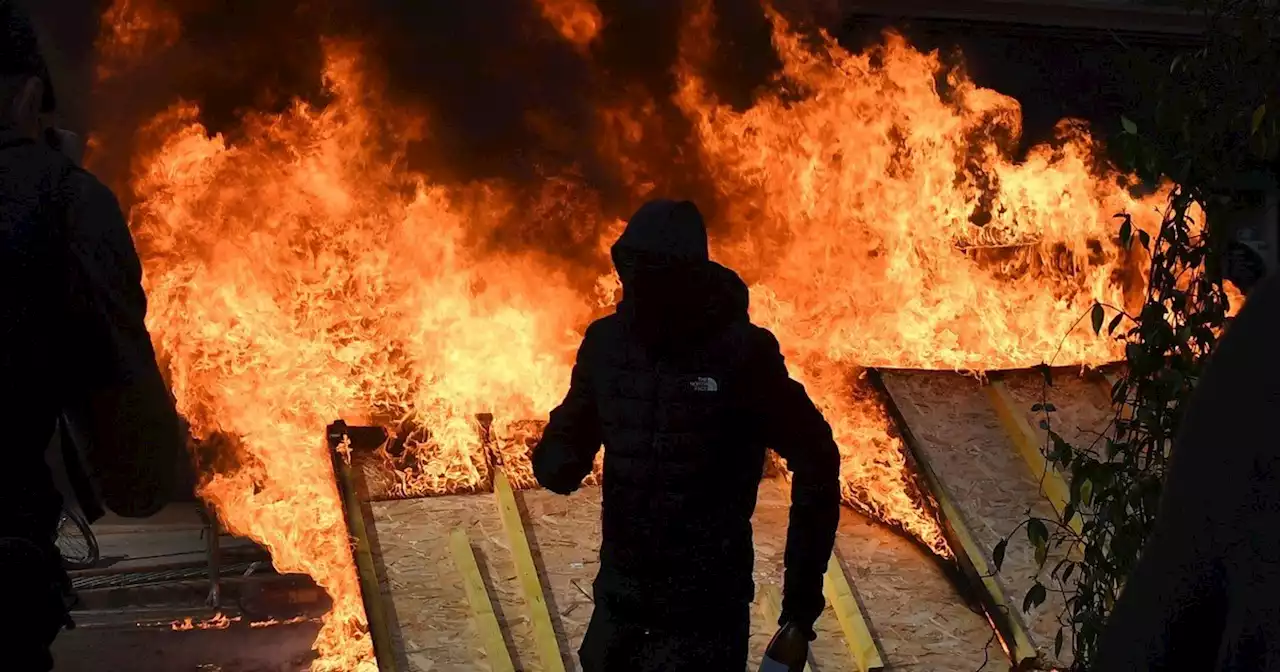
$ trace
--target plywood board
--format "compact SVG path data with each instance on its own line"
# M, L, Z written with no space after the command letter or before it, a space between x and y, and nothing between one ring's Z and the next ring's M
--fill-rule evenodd
M1001 663L1004 655L984 617L968 609L933 558L914 543L846 508L842 513L836 544L851 584L857 595L890 670L974 672L988 659ZM757 582L780 582L789 494L779 482L766 482L761 488L755 520L757 557L755 576ZM833 612L828 606L818 624L819 638L815 643L814 658L821 671L855 669ZM772 629L754 628L752 664L756 666Z
M909 372L891 372L883 377L930 464L957 505L990 562L992 550L1001 538L1016 530L1029 514L1053 519L1052 506L1042 497L1022 458L1014 450L978 380L956 374ZM1053 585L1048 573L1057 558L1052 554L1044 572L1037 574L1033 549L1020 529L1009 544L999 579L1012 602L1020 609L1023 598L1037 577L1048 586ZM1045 662L1054 663L1053 645L1063 605L1061 596L1051 591L1047 603L1022 615Z
M1110 385L1085 376L1056 372L1052 378L1052 385L1047 385L1044 376L1035 372L1018 372L1002 376L1002 380L1024 414L1029 424L1043 443L1047 435L1039 423L1046 418L1046 413L1031 411L1036 404L1052 403L1056 410L1048 415L1051 428L1075 447L1084 448L1092 446L1103 448L1102 439L1110 429L1115 413L1109 399Z
M386 603L396 612L392 619L399 631L395 644L406 670L487 670L482 645L471 621L465 592L450 558L447 536L456 525L467 530L496 600L495 608L520 670L540 669L492 495L466 495L372 503L375 544L385 582ZM969 672L981 666L989 643L992 661L1001 657L984 618L967 610L932 558L909 541L845 509L837 541L848 573L892 669ZM600 490L589 486L569 498L538 490L517 492L565 661L568 669L578 669L576 655L592 611L591 583L598 569ZM756 555L754 577L758 584L781 585L789 496L784 483L771 479L762 484L754 522ZM828 608L817 625L819 637L812 647L817 670L832 671L854 669L834 611ZM751 669L757 668L762 651L777 627L754 608L751 643Z
M449 551L449 535L456 526L466 530L493 599L495 613L507 636L517 669L539 670L532 642L532 630L520 597L518 582L494 499L491 495L462 495L371 503L371 542L384 587L383 601L388 610L398 662L406 672L434 672L440 670L489 671L481 641L472 623L466 593Z

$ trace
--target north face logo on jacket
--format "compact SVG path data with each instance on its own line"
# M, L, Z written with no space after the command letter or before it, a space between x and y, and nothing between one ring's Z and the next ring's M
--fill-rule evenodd
M714 378L708 377L699 377L690 382L690 387L693 391L707 393L718 392L718 383Z

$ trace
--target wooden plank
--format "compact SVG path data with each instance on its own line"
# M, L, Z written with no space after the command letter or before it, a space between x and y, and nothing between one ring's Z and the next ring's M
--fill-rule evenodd
M519 512L511 486L504 473L498 468L494 480L494 489L501 519L509 541L517 574L531 619L535 635L535 645L545 672L565 672L565 666L541 583L528 541L523 519Z
M837 552L833 549L824 578L824 594L834 610L843 632L849 650L860 672L870 672L884 669L884 663L877 645L868 627L866 617L854 594Z
M1070 489L1060 472L1047 460L1042 451L1040 441L1013 399L1004 383L1000 381L992 381L984 388L1002 426L1039 485L1041 493L1047 498L1060 517L1070 501ZM1078 536L1082 529L1081 517L1076 513L1067 524Z
M879 391L915 465L938 504L942 524L948 543L969 583L977 590L988 618L1003 642L1008 656L1016 669L1026 669L1036 664L1039 655L1024 624L996 578L994 569L988 563L982 550L948 491L932 467L901 412L891 391L885 384L878 371L868 370L868 379Z
M355 542L353 552L361 593L377 665L379 672L397 672L387 614L381 599L382 593L378 580L362 509L359 502L356 480L348 460L350 453L349 448L344 451L343 446L349 446L345 424L336 423L329 427L326 436L340 497L343 501L345 518L348 530Z
M450 549L456 566L462 577L462 583L471 607L472 616L486 654L489 665L493 672L514 672L515 668L503 637L502 630L495 613L469 539L464 529L456 527L450 535Z

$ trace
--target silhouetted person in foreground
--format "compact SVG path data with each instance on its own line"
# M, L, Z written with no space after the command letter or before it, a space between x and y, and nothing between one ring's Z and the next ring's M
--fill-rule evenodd
M39 672L53 669L49 649L58 632L69 623L70 586L53 540L63 502L44 457L60 418L71 418L89 442L82 447L88 463L87 482L75 494L82 502L100 497L117 514L134 517L151 515L165 503L183 450L181 429L144 324L145 306L139 261L120 208L110 191L58 147L69 137L52 126L55 101L52 82L28 18L8 0L0 0L0 426L3 430L0 487L0 629L0 669Z
M794 474L781 622L801 628L811 641L813 624L823 609L822 583L839 519L839 456L830 428L801 385L790 379L775 337L748 321L748 289L734 272L709 261L707 235L700 212L689 202L653 201L640 208L611 251L624 291L616 312L590 325L582 342L566 399L553 413L532 459L536 478L545 488L564 495L573 492L591 471L597 450L604 444L602 563L594 585L595 610L579 654L586 671L742 671L746 665L754 554L751 521L768 446L778 451Z
M1280 410L1280 276L1273 275L1252 291L1242 311L1222 339L1197 386L1172 449L1156 525L1105 629L1094 672L1137 672L1177 670L1212 672L1280 672L1280 433L1275 429Z

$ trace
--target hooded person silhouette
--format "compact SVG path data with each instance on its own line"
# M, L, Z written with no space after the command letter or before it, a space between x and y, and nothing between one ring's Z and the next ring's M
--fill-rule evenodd
M70 417L86 441L82 447L62 442L64 459L78 503L86 515L98 497L117 514L134 517L150 516L168 501L185 455L184 437L145 325L146 301L142 286L142 269L119 204L107 187L77 165L68 134L52 125L57 110L53 84L29 16L11 0L0 0L0 288L0 383L5 394L0 409L0 426L5 427L4 469L0 469L0 593L10 605L0 623L5 636L5 669L39 672L53 668L49 647L69 619L70 582L53 541L64 502L45 457L55 431ZM90 469L79 469L82 455Z
M533 456L534 475L545 488L564 495L575 491L592 469L596 452L604 445L601 566L594 584L595 610L579 653L584 671L743 670L746 664L754 555L750 522L768 447L778 451L793 473L792 504L785 557L784 598L780 624L802 628L809 640L823 607L822 578L832 549L839 516L839 454L830 428L801 385L790 378L774 335L748 320L748 288L734 272L709 260L706 228L699 210L689 201L657 200L638 209L611 251L624 290L614 314L594 322L583 337L565 400L554 411Z

